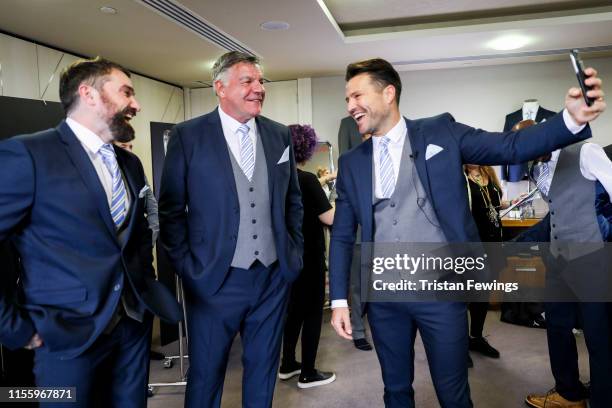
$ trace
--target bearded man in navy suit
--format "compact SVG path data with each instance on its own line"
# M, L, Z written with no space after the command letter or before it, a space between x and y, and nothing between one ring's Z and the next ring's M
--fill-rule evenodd
M34 372L37 387L75 387L76 402L47 402L46 406L91 407L146 407L146 390L153 313L172 323L182 318L180 308L170 291L156 280L153 268L151 232L144 215L146 186L143 168L137 157L119 148L114 149L112 142L133 138L134 131L129 122L140 109L128 71L119 65L100 58L77 61L63 70L60 80L60 98L68 118L55 128L34 134L15 137L0 144L0 172L11 177L0 178L0 240L12 239L20 255L22 268L17 303L0 297L0 342L12 348L26 347L35 350Z

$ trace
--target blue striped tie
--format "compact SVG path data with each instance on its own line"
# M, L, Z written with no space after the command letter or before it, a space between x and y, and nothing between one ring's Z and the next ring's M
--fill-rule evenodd
M390 139L386 136L380 138L380 151L379 164L381 188L383 198L390 198L394 190L395 184L395 176L392 162L388 147Z
M250 182L253 176L255 164L254 149L253 143L251 138L248 133L250 128L246 124L242 124L238 129L237 132L240 137L240 153L241 161L240 165L245 175Z
M99 152L104 163L112 177L112 196L110 209L112 218L114 223L117 228L121 226L125 219L127 214L127 193L118 164L113 147L109 144L105 144L100 148Z
M548 196L549 185L546 183L549 177L550 171L548 162L543 162L538 166L539 170L536 179L536 185L538 189L543 195Z

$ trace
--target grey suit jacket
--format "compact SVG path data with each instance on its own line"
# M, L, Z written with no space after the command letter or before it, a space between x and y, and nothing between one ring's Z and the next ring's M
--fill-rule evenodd
M357 125L355 121L351 116L347 116L341 120L338 136L339 150L340 155L353 148L360 144L362 142L361 137Z

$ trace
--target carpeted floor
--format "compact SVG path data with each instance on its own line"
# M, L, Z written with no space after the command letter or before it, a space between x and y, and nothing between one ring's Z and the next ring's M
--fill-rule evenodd
M502 354L498 361L472 353L474 367L469 372L472 399L475 407L494 408L507 408L526 407L523 401L526 394L534 392L545 392L553 386L548 357L545 330L533 329L501 323L497 312L489 312L485 327L485 336ZM296 387L297 378L277 382L274 403L274 408L308 408L312 407L357 408L383 407L382 398L383 388L379 365L374 351L365 352L355 349L351 343L337 337L329 324L329 313L326 312L317 361L318 368L335 371L338 379L329 385L303 390ZM439 407L432 384L424 351L420 338L417 338L414 383L416 406L420 408ZM238 337L232 349L225 382L222 407L241 407L241 379L242 371L240 362L241 346ZM168 408L183 407L184 388L180 387L156 388L154 396L149 399L149 408ZM151 382L177 381L180 375L177 362L172 369L165 369L160 361L151 361ZM583 381L588 380L588 358L583 338L578 336L581 373ZM176 353L177 343L164 347L166 354Z

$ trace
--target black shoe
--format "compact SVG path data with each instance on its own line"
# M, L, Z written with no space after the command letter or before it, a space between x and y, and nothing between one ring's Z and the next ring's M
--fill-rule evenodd
M282 380L287 380L301 373L301 369L302 365L299 361L287 364L282 364L279 370L278 377Z
M473 361L471 357L468 352L468 365L467 363L468 368L473 368L474 366L474 365Z
M315 369L315 373L311 375L305 376L300 375L297 385L298 387L303 389L308 388L315 387L328 384L335 381L336 377L335 373L331 372L324 372L316 370Z
M488 357L493 358L499 358L500 356L499 351L492 347L484 337L478 337L474 338L469 338L469 350L473 351L478 352Z
M362 339L356 339L354 340L354 344L357 349L365 351L369 351L372 350L372 346L369 343L365 338L360 338Z

